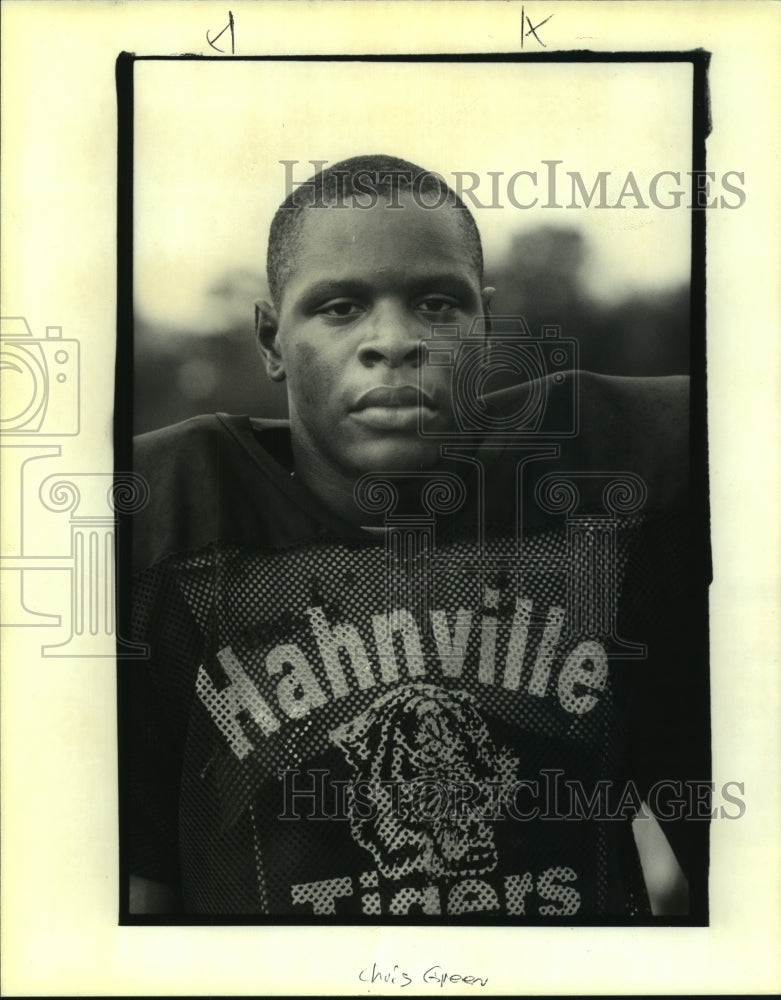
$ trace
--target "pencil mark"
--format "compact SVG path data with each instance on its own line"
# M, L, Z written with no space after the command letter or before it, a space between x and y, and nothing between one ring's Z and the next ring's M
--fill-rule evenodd
M206 32L206 39L211 48L220 53L225 55L225 50L221 49L215 44L226 31L230 30L231 50L231 55L235 54L234 19L231 10L228 13L228 23L222 31L212 39L210 38L208 28Z
M522 6L521 43L521 48L523 48L525 43L525 39L532 35L542 47L547 47L538 35L536 31L549 21L553 16L552 14L535 25L532 23L531 19L525 12L525 6Z

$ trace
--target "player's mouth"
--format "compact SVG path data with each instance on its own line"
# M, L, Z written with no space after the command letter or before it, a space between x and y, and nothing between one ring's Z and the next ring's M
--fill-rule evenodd
M385 430L417 430L422 414L430 418L435 414L436 408L432 397L419 387L408 385L400 386L378 386L366 391L358 397L352 408L352 416L362 423L374 429Z

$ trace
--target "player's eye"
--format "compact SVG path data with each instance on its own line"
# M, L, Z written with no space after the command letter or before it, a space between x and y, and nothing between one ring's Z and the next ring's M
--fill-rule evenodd
M335 318L344 318L360 314L363 310L361 306L352 300L342 299L331 301L318 308L317 314Z
M441 313L456 309L459 305L458 301L448 296L443 296L430 296L419 302L417 308L423 312L428 313Z

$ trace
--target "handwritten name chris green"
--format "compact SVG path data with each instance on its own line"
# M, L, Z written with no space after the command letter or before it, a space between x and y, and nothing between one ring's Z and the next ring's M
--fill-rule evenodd
M367 967L361 970L358 977L361 982L373 984L378 982L397 986L402 988L411 985L415 978L420 982L443 987L448 983L460 983L485 987L488 981L488 977L449 972L438 965L432 965L416 977L403 970L396 964L392 968L380 966L373 962L371 967Z

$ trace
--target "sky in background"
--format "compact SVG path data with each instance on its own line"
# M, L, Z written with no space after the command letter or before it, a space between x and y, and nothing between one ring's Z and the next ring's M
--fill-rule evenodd
M514 233L544 224L581 227L591 249L584 275L590 293L612 301L632 291L668 287L689 279L691 214L686 198L679 209L634 209L635 201L627 196L625 209L547 209L546 160L560 160L557 200L566 206L571 200L569 171L578 171L589 191L601 170L610 172L607 204L614 204L631 170L647 203L649 181L659 171L686 171L691 165L691 66L685 63L532 63L520 64L407 63L195 62L183 61L135 63L135 104L135 296L137 312L148 322L200 330L210 325L208 288L230 268L264 270L267 233L275 209L287 194L284 160L299 160L294 179L303 180L312 174L311 159L334 161L361 153L385 151L439 172L452 185L456 170L479 174L478 200L490 203L490 171L499 171L499 208L473 209L483 238L488 265L506 249ZM507 195L507 179L518 170L538 171L536 192L528 178L518 180L515 196L524 203L539 195L537 208L514 208ZM676 185L667 178L658 187L662 197Z

